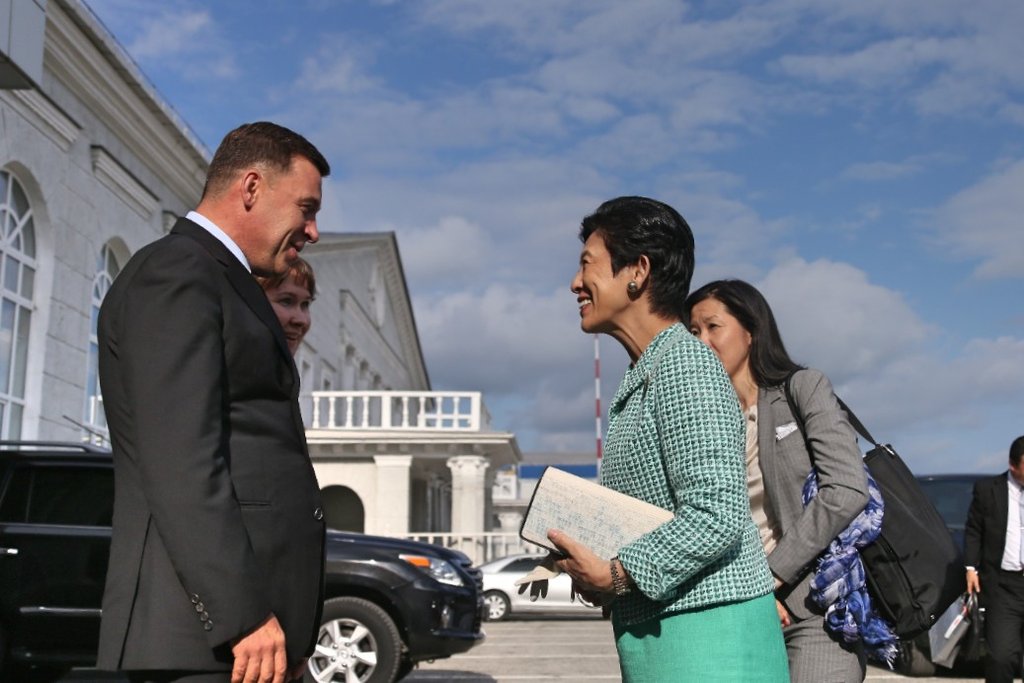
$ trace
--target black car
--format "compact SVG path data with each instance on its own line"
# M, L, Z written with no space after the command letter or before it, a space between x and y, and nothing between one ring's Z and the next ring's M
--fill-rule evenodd
M0 680L54 680L71 668L95 664L102 596L109 552L113 498L113 471L110 452L82 444L30 442L0 442ZM326 598L316 651L310 661L307 680L388 683L405 675L420 661L443 658L466 651L483 640L481 573L463 553L429 544L329 530L326 549Z

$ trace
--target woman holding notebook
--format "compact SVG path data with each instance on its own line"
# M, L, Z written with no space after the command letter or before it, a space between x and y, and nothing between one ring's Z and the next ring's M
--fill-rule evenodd
M687 222L670 206L644 197L622 197L608 201L583 220L579 235L584 247L571 289L577 296L583 332L608 334L623 345L631 364L613 399L600 477L600 484L674 512L674 518L620 549L610 561L555 529L548 536L566 556L557 562L585 597L610 605L623 681L788 681L786 655L773 595L774 584L751 517L746 492L743 417L729 379L713 352L690 334L681 321L694 263L693 237Z

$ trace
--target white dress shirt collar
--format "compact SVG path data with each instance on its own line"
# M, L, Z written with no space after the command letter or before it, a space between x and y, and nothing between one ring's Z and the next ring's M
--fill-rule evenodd
M238 246L225 232L209 219L195 211L189 211L186 218L203 228L220 241L240 262L245 267L247 271L252 272L248 261L244 254Z
M1008 471L1007 480L1008 503L1006 525L1006 538L1000 566L1003 570L1018 572L1024 570L1024 565L1021 561L1021 555L1022 527L1021 503L1022 487Z

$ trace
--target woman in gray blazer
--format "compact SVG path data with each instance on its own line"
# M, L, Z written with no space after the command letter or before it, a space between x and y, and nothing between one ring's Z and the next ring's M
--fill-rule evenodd
M747 475L751 510L775 578L777 605L788 652L791 680L810 683L863 681L865 674L864 648L840 642L825 629L824 610L808 597L817 559L835 537L863 510L868 499L868 484L856 436L836 398L827 376L816 370L802 368L788 356L769 305L757 288L738 280L720 280L703 286L688 297L685 304L691 332L716 352L729 375L747 420ZM818 494L804 507L802 489L812 466L818 471ZM787 380L800 417L794 415L784 393ZM798 425L801 417L806 431L806 441Z

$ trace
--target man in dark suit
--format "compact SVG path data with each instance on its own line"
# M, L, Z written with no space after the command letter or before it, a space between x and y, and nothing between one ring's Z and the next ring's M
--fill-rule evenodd
M322 177L329 174L329 164L310 142L288 129L264 122L244 125L226 135L211 163L201 203L163 238L141 249L128 263L108 291L99 317L100 377L113 451L116 489L110 561L104 597L98 667L128 671L131 681L283 681L298 677L315 641L322 602L324 522L318 487L309 457L297 401L299 380L279 322L254 276L284 273L306 243L316 241Z
M985 632L989 653L986 669L986 681L993 683L1010 683L1020 670L1024 648L1024 503L1024 486L1024 435L1014 440L1009 450L1009 468L1006 473L976 482L965 528L965 552L967 589L973 593L983 593L986 611Z

